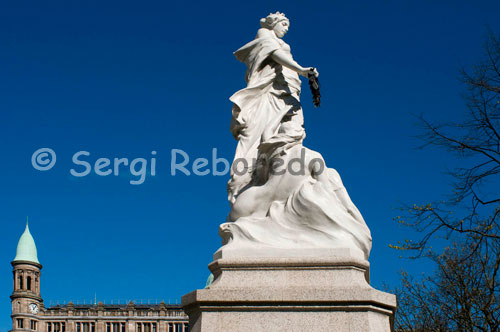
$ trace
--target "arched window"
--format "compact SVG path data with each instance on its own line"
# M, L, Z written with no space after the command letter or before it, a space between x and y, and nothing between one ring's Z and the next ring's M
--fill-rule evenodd
M32 282L31 276L28 276L27 279L27 290L31 291L31 280Z
M24 289L23 281L23 277L24 276L20 275L18 277L18 285L20 290Z

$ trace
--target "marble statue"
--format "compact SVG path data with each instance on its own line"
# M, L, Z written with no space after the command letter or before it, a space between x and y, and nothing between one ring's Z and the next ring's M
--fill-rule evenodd
M370 286L370 265L368 260L372 242L370 232L361 214L351 200L337 171L327 167L321 154L304 146L305 133L302 107L300 102L301 76L306 76L314 83L319 71L311 67L303 67L294 60L289 46L282 40L291 24L284 14L277 12L262 19L256 38L235 52L236 58L247 66L246 79L247 86L229 98L233 102L231 130L238 142L228 185L228 196L231 209L226 221L218 228L223 245L214 255L208 267L212 273L203 289L192 291L182 297L182 305L189 318L189 331L194 332L229 332L281 331L298 332L310 330L349 332L392 332L397 297L377 290Z
M298 252L308 249L350 249L367 260L371 249L371 237L370 232L362 216L351 200L337 172L333 169L327 168L321 154L302 146L305 135L303 114L300 99L301 83L300 76L319 75L315 67L301 67L292 57L290 46L282 40L291 24L284 14L277 12L262 19L255 39L234 52L236 58L247 66L245 79L247 86L229 98L233 102L231 132L238 141L230 179L228 183L228 196L231 207L227 222L220 226L220 234L223 240L223 247L218 251L237 250L250 257L255 249L282 252L289 249Z

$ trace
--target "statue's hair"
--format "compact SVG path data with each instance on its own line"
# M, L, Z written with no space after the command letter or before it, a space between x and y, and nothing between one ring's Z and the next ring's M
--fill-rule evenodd
M288 20L288 18L284 15L286 14L280 13L279 11L275 13L270 13L267 17L263 18L260 20L260 24L262 28L271 29L273 29L275 25L279 22L284 20Z

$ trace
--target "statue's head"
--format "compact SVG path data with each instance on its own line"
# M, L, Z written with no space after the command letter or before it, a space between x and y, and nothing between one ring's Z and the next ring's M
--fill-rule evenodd
M283 13L277 12L269 14L266 18L261 18L260 23L261 27L266 29L273 30L278 38L282 38L287 32L289 27L289 20Z

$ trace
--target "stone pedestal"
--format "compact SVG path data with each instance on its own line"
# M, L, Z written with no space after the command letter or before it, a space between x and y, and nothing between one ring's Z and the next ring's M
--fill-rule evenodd
M266 257L253 250L252 257L242 257L238 254L219 252L209 267L215 277L214 281L208 288L192 292L182 297L182 305L190 320L190 332L272 332L285 331L289 332L318 331L353 332L389 332L392 328L396 299L394 295L376 290L369 285L369 263L348 249L325 252L321 256L317 251L311 252L305 250L293 257Z

